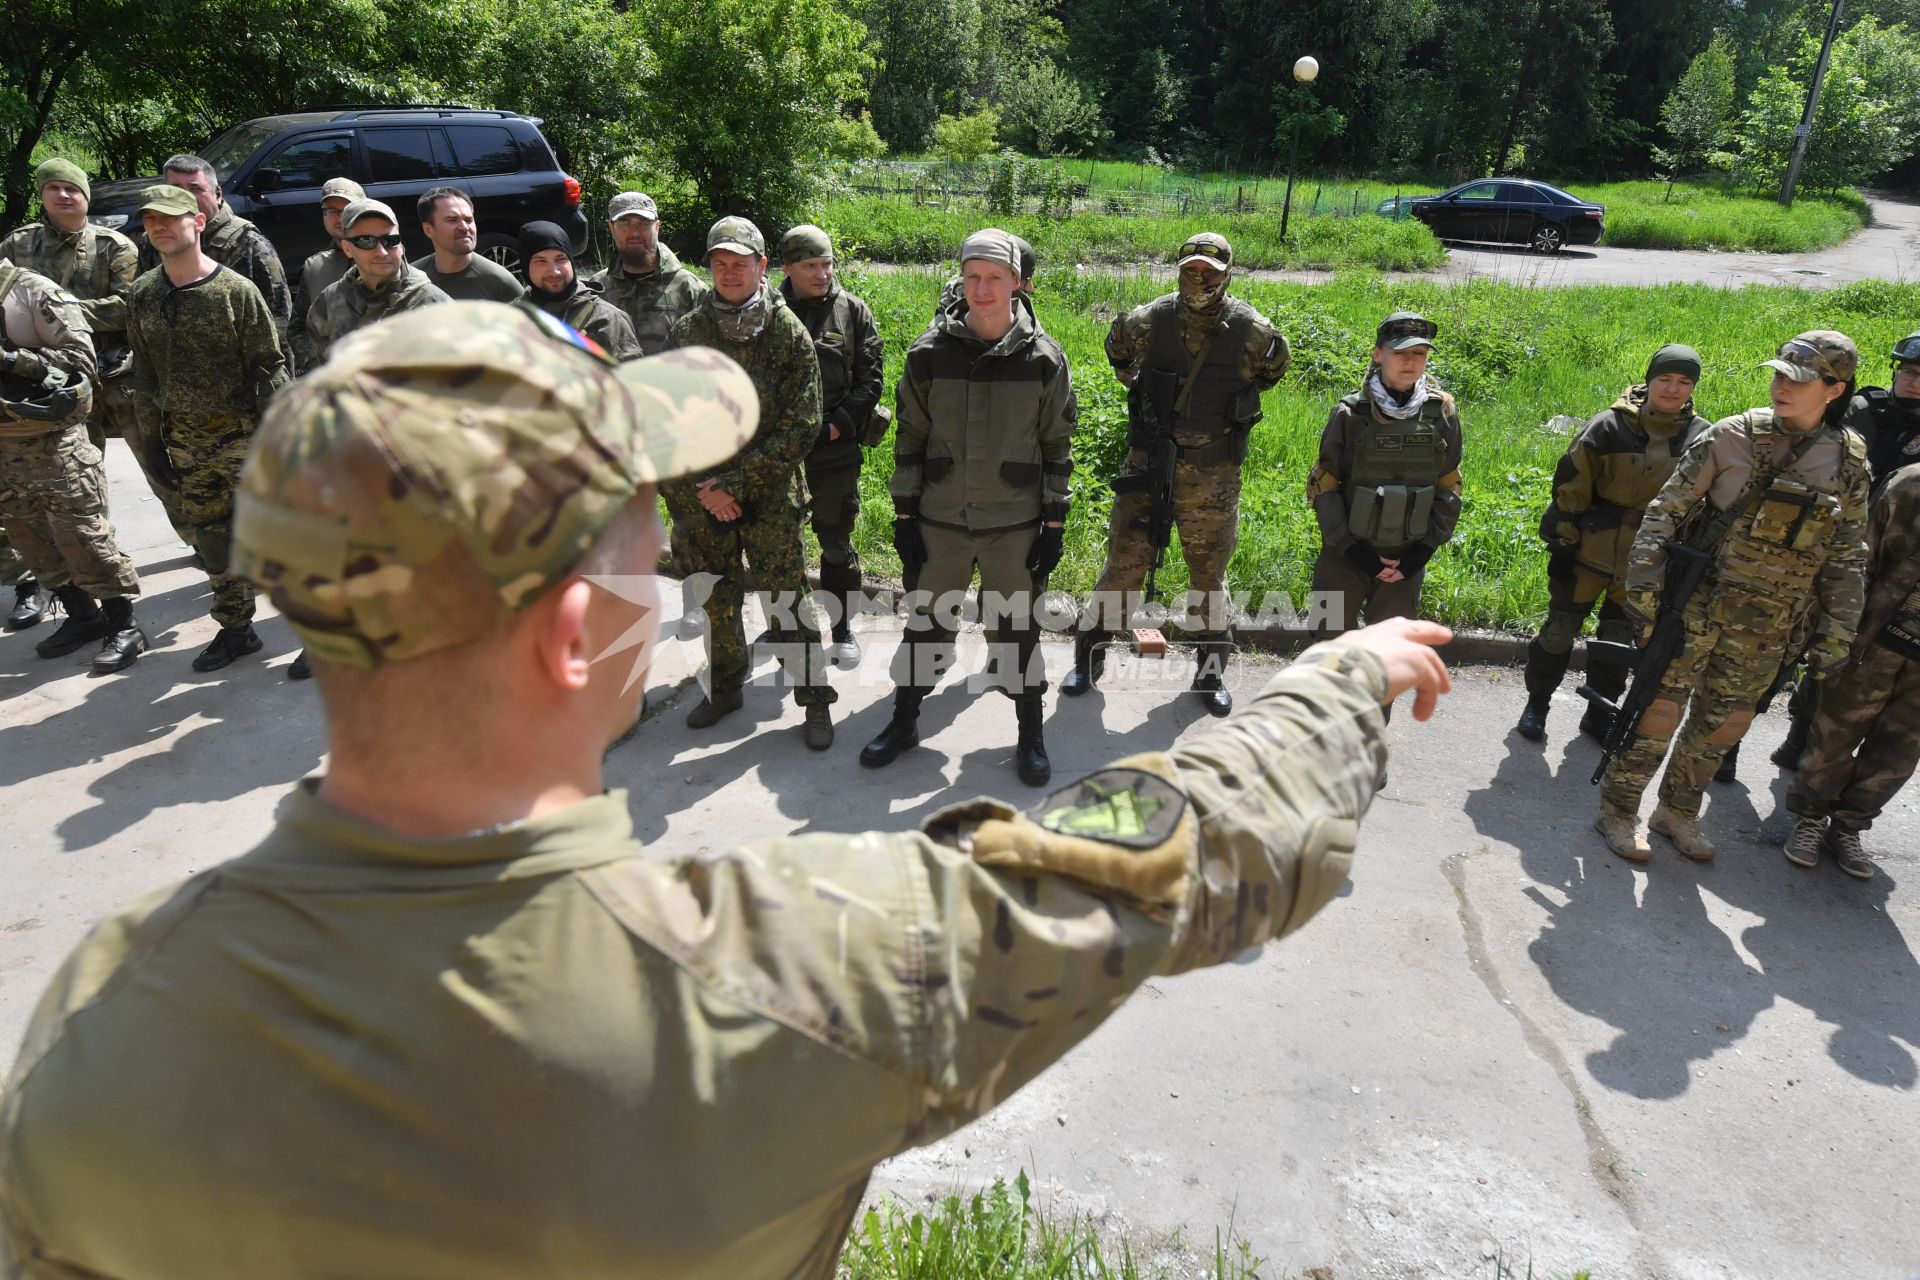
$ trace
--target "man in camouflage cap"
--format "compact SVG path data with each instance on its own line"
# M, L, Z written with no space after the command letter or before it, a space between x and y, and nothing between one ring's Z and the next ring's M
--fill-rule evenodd
M129 305L128 334L135 357L133 396L143 436L158 442L165 460L167 488L155 486L178 533L194 547L213 587L212 615L221 630L192 661L195 671L215 671L263 646L253 627L254 601L251 586L229 567L234 489L256 425L269 397L290 378L272 313L251 282L203 252L200 237L206 221L191 192L175 184L147 188L138 209L149 245L160 254L162 266L137 280Z
M642 353L626 315L602 298L600 286L577 277L570 239L558 225L547 221L525 223L518 236L518 247L528 282L527 290L515 305L528 310L539 310L561 320L591 338L617 360L637 359Z
M0 256L0 517L29 573L64 606L68 618L35 648L42 658L62 657L97 639L104 642L92 662L97 672L120 671L147 648L147 638L133 619L132 606L140 588L131 560L117 548L108 518L102 456L85 431L96 364L85 312L78 300L45 276L18 268Z
M131 359L124 338L126 300L135 278L138 252L133 242L119 232L88 221L90 185L86 172L68 160L48 159L34 170L34 184L42 205L42 222L25 224L0 241L0 255L16 267L46 277L78 299L89 326L96 359L88 434L96 448L104 450L108 433L124 434L131 448L136 442L124 376ZM25 572L24 561L8 547L5 531L0 531L0 587L13 586L17 595L5 624L9 631L37 625L52 601L51 590Z
M1022 812L991 798L942 809L921 830L773 838L672 858L633 839L631 810L656 798L605 789L601 755L635 715L658 622L656 484L718 467L754 434L754 388L724 356L691 348L615 368L509 308L460 302L354 337L271 408L243 482L238 554L313 649L329 744L325 776L297 785L258 846L116 914L75 950L40 1001L0 1104L0 1228L10 1264L32 1275L195 1276L448 1274L475 1280L669 1274L687 1280L830 1276L874 1164L989 1112L1087 1037L1146 980L1228 960L1302 926L1341 890L1386 748L1381 703L1412 688L1423 719L1445 683L1434 624L1398 623L1307 652L1229 721L1170 751L1136 754Z
M842 287L837 277L832 244L825 231L810 223L791 228L779 242L783 268L781 296L808 329L820 367L822 418L818 436L805 461L806 482L811 495L811 525L821 547L820 585L835 604L828 658L840 667L854 667L862 655L851 625L864 600L862 569L852 541L860 509L859 481L865 444L876 443L890 416L880 405L884 368L883 342L868 304Z
M318 362L307 327L307 315L313 304L331 285L346 275L354 264L341 242L343 237L342 216L352 202L366 199L364 189L352 179L340 177L327 180L322 186L320 206L328 247L309 256L296 274L292 288L292 313L289 324L288 350L295 373L303 371Z
M206 221L201 238L201 250L212 260L240 274L255 285L274 320L283 351L292 314L292 296L284 267L271 242L253 223L235 214L225 198L218 175L209 162L194 154L181 154L170 157L162 167L161 180L190 192ZM156 246L141 243L139 269L141 275L160 265L161 255Z
M1222 674L1232 651L1233 608L1225 578L1237 541L1242 466L1249 454L1252 428L1262 419L1261 396L1283 377L1291 357L1289 344L1267 317L1229 293L1232 246L1218 233L1200 233L1181 245L1178 289L1115 319L1106 341L1106 355L1129 397L1129 451L1123 476L1116 480L1106 561L1076 638L1074 666L1060 687L1069 696L1083 693L1098 681L1113 632L1126 626L1154 557L1146 526L1160 477L1151 469L1150 448L1172 439L1173 518L1190 578L1185 614L1194 619L1197 659L1192 688L1213 715L1227 715L1233 705Z
M1726 751L1741 740L1796 634L1810 635L1809 664L1818 679L1846 663L1862 613L1868 487L1864 442L1840 424L1853 392L1857 353L1851 339L1836 331L1809 331L1787 342L1763 367L1773 370L1769 405L1720 420L1694 441L1647 510L1633 543L1626 573L1626 608L1644 626L1660 612L1670 542L1699 503L1731 523L1714 548L1711 574L1685 605L1685 647L1669 666L1628 750L1615 757L1605 773L1597 829L1617 857L1646 861L1651 849L1637 822L1641 798L1673 743L1650 828L1670 839L1683 858L1711 861L1716 848L1697 826L1704 789Z
M609 228L615 251L615 260L588 280L601 288L604 299L628 316L643 356L666 350L673 325L703 302L709 287L681 264L671 248L659 241L659 215L652 196L630 191L617 194L608 205Z
M721 352L748 370L761 404L761 429L752 444L734 459L663 486L674 527L676 568L686 574L710 575L714 585L705 604L709 679L705 697L687 716L690 728L707 728L743 706L742 688L750 668L742 615L746 575L750 570L769 605L768 637L805 716L804 741L811 750L827 750L834 737L829 707L836 699L808 596L801 533L801 467L819 435L821 420L821 371L806 327L767 280L765 241L756 225L741 216L716 220L707 235L707 261L714 285L700 305L673 326L669 348L705 347Z
M342 242L352 267L315 300L308 318L314 362L324 361L333 342L382 318L421 307L452 301L448 296L408 262L394 211L382 202L363 198L350 204L341 217Z

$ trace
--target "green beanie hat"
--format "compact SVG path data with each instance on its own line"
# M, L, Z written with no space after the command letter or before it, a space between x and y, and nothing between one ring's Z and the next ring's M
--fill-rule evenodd
M1680 374L1698 383L1701 377L1703 366L1701 358L1695 349L1683 344L1667 344L1654 353L1647 366L1646 381L1651 382L1655 377L1668 373Z
M59 181L78 187L90 202L91 197L89 180L84 170L70 161L55 158L44 161L34 171L34 188L37 193L50 182Z

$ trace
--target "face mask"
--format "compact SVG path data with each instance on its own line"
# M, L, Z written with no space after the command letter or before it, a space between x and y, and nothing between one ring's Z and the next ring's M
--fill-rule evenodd
M1204 314L1217 310L1223 301L1227 291L1230 273L1222 272L1212 286L1202 288L1191 284L1185 278L1181 278L1179 291L1183 304L1191 311Z
M743 343L750 340L764 328L767 319L768 305L764 284L739 305L729 304L721 300L717 292L710 295L710 300L716 314L719 329L728 342Z

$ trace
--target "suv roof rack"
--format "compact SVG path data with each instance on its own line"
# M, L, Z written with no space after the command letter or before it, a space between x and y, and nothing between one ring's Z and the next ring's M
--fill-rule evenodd
M301 109L307 112L338 112L338 119L355 119L375 116L432 113L444 116L457 114L488 116L498 118L518 118L518 113L488 108L478 108L461 104L402 104L323 104Z

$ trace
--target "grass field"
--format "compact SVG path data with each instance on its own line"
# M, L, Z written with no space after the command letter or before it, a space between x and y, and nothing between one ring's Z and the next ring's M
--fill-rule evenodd
M1671 202L1665 201L1665 182L1628 182L1579 186L1581 197L1607 205L1603 243L1623 247L1771 252L1808 252L1836 245L1871 221L1870 206L1857 192L1798 197L1790 210L1773 199L1722 186L1676 183Z
M1286 592L1295 606L1302 604L1319 535L1303 492L1328 410L1339 397L1359 387L1374 326L1386 313L1405 306L1439 323L1434 370L1459 400L1465 433L1466 506L1457 536L1431 563L1425 594L1426 614L1452 624L1522 629L1535 625L1546 607L1544 556L1535 532L1565 436L1544 426L1558 414L1586 419L1638 378L1651 351L1668 341L1689 341L1707 362L1697 405L1711 419L1765 403L1768 374L1754 367L1795 332L1824 326L1848 332L1861 346L1863 383L1884 381L1885 353L1920 314L1920 286L1868 281L1828 292L1758 285L1737 292L1697 286L1536 289L1491 282L1445 287L1355 272L1318 287L1242 281L1235 291L1278 322L1295 347L1294 368L1265 399L1266 418L1255 430L1241 507L1240 544L1229 576L1234 589ZM1124 457L1125 402L1101 350L1106 329L1118 312L1156 296L1165 287L1143 278L1055 270L1038 279L1039 316L1072 361L1081 416L1066 554L1053 585L1080 593L1090 589L1103 557L1110 497L1104 486ZM872 305L886 342L889 398L907 345L924 329L943 281L939 272L859 272L844 272L845 284ZM899 576L890 541L890 443L866 456L858 543L869 575ZM1162 589L1185 590L1184 568L1175 555L1161 578Z

